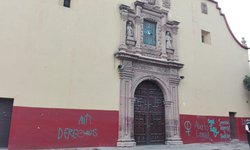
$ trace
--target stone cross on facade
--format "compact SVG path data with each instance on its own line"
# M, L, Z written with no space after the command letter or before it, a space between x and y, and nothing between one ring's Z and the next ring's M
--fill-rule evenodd
M242 42L241 40L242 45L247 47L247 43L244 37L242 37Z

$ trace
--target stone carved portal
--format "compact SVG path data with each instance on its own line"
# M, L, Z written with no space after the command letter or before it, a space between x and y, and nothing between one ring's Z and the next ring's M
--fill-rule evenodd
M125 5L120 5L120 12L122 21L121 28L122 33L119 51L115 53L115 57L120 60L120 64L118 68L120 76L120 99L119 122L119 138L116 146L127 147L134 146L137 144L153 144L157 143L174 144L178 144L182 143L180 138L179 123L179 118L178 87L180 80L178 72L183 66L178 60L177 53L176 39L178 26L179 22L168 20L168 11L160 8L157 3L154 4L146 2L136 1L133 8ZM153 102L162 104L160 106L162 114L155 114L151 109L144 112L149 114L146 119L152 120L142 123L150 129L138 128L138 121L144 117L138 117L138 98L140 98L137 90L147 83L153 87L155 86L159 88L151 88L160 90L162 94L158 95L151 92L141 96L145 96L144 101L141 101L149 106L154 104L149 104L151 99L159 99ZM144 43L145 33L143 28L146 21L154 22L154 34L155 43L153 44ZM150 130L151 121L156 122L155 127L159 128L164 131L162 134L155 133L155 138L153 135L155 131ZM167 47L166 43L168 34L166 34L168 31L171 36L171 48ZM132 25L133 34L132 38L128 38L128 25ZM145 135L140 136L140 130L146 130L142 132ZM155 116L150 119L149 115Z

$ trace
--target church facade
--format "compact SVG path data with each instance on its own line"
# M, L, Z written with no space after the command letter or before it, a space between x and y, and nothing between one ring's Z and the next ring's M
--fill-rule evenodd
M0 147L7 147L11 149L28 149L90 147L133 147L138 145L199 143L208 142L228 142L234 139L245 141L244 123L246 119L250 118L250 95L243 85L243 79L249 73L247 45L238 41L233 34L217 2L212 0L172 0L94 0L90 1L72 0L27 0L21 3L17 0L9 2L4 2L0 9L1 17L4 21L0 24L1 44L0 66L1 70L0 86Z

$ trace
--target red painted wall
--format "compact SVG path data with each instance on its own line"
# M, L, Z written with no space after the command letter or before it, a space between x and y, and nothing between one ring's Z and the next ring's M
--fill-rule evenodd
M250 118L238 118L236 119L237 121L236 125L238 130L237 131L237 138L242 141L247 141L247 138L245 128L245 123L247 119L250 119Z
M65 109L32 108L26 107L14 107L12 114L11 128L9 142L9 150L19 149L50 148L84 147L111 146L115 146L118 138L118 111L85 110Z
M185 115L181 115L180 118L180 123L181 137L184 143L184 144L191 143L220 142L228 142L231 140L230 135L230 126L229 117L225 117L207 116L203 116ZM246 141L246 134L244 129L244 125L245 121L248 118L236 118L236 124L237 132L236 130L237 139L241 140L242 141Z
M56 148L92 147L107 146L113 147L115 146L118 138L118 111L87 110L65 109L39 108L21 107L14 107L12 113L11 128L9 142L9 150ZM184 143L184 144L191 143L216 142L227 142L231 140L230 135L230 128L229 117L204 116L184 115L180 115L180 125L181 137ZM246 141L246 136L244 128L244 123L247 118L236 118L237 138L242 141Z

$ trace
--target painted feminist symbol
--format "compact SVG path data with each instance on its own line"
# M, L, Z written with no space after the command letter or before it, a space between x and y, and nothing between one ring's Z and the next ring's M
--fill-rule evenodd
M185 121L184 124L184 126L186 130L185 132L186 132L188 136L190 136L191 128L191 122L189 121Z

